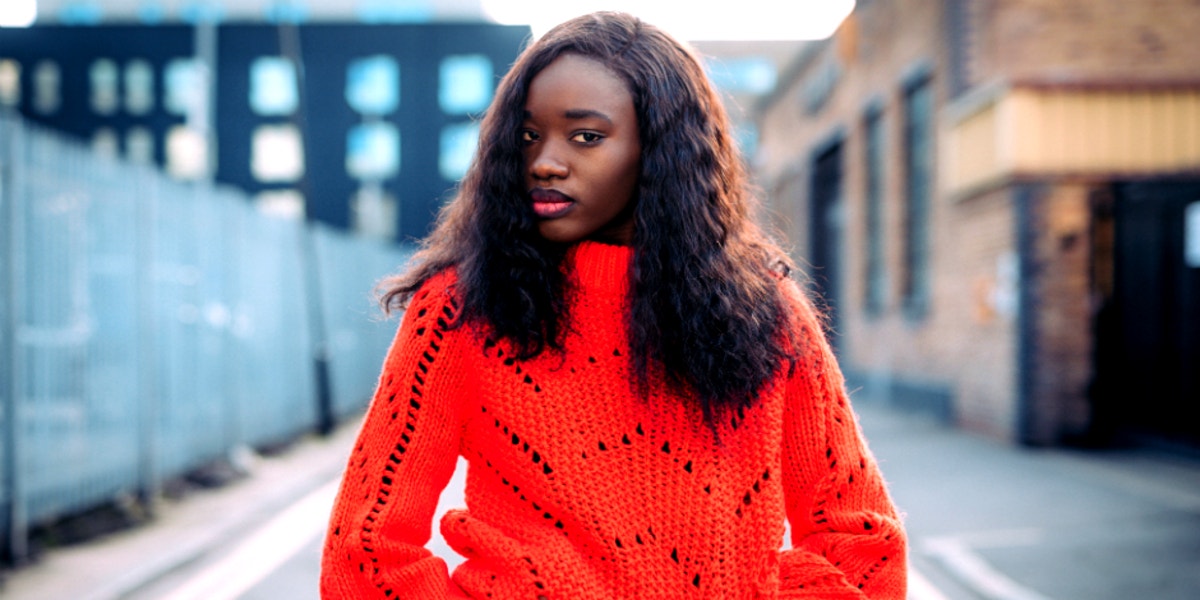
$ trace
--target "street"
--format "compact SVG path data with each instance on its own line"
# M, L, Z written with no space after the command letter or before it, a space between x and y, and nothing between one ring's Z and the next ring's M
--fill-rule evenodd
M922 417L861 401L857 408L866 435L905 517L910 540L910 600L1111 600L1135 598L1190 599L1200 587L1200 573L1194 567L1200 560L1200 465L1190 459L1143 450L1082 451L1022 448L948 427ZM170 517L119 539L53 553L35 567L14 573L3 590L8 598L48 600L83 597L98 600L244 600L316 600L321 539L343 459L354 437L349 425L331 439L307 443L281 457L270 457L245 483L192 501L212 524L205 526L201 517ZM146 546L163 547L163 538L180 547L199 537L199 528L231 530L206 548L181 554L174 567L119 586L111 584L113 565L146 563ZM437 511L461 505L464 470L461 463ZM262 502L267 490L290 488L285 501L253 506L246 499ZM431 550L457 564L435 528ZM306 483L286 484L286 479L298 477L299 466L309 470ZM138 543L136 538L156 536L158 540Z

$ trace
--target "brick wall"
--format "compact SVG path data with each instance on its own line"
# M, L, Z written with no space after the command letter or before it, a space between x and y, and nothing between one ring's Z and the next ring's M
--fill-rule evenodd
M902 309L900 284L904 245L903 88L914 71L929 74L934 89L935 163L947 158L939 141L953 125L948 115L976 100L983 88L1005 94L1004 83L1031 82L1095 85L1199 83L1200 71L1194 41L1200 38L1200 2L1193 0L974 0L963 6L924 0L876 0L862 2L833 39L806 49L781 79L781 89L759 106L760 151L753 161L778 225L791 242L803 267L809 242L810 182L814 154L832 143L843 144L843 285L839 295L841 361L862 393L909 397L902 389L924 391L931 403L948 396L955 422L995 436L1034 443L1057 443L1086 429L1091 415L1086 391L1093 374L1092 211L1090 196L1106 185L1103 175L1084 181L1065 173L1022 182L1012 172L968 193L944 193L941 179L930 206L931 295L928 311L916 318ZM887 157L884 178L885 303L879 314L869 314L865 307L864 117L868 110L882 111ZM1030 310L1024 321L1018 309L1023 300ZM1022 243L1021 229L1028 226L1029 237ZM942 12L949 5L963 12Z
M1038 187L1039 191L1033 195L1036 232L1031 250L1036 280L1032 281L1035 338L1030 349L1033 362L1029 418L1024 425L1026 440L1035 443L1057 443L1065 436L1081 434L1088 424L1090 413L1087 397L1087 387L1092 377L1093 319L1096 308L1091 279L1092 242L1090 234L1092 213L1090 198L1097 185L1084 181L1061 181Z
M978 74L981 82L998 75L1014 80L1158 82L1164 80L1196 80L1200 75L1195 42L1200 34L1200 4L1193 0L975 0L973 13Z

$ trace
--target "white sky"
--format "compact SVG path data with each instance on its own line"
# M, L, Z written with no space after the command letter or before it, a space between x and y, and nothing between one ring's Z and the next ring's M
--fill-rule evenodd
M599 10L620 10L632 13L682 39L690 41L741 41L754 40L769 41L819 39L829 37L854 7L853 0L557 0L481 0L484 11L503 24L530 24L536 37L554 25L576 15Z
M0 0L0 27L23 27L31 25L34 21L37 13L37 0Z

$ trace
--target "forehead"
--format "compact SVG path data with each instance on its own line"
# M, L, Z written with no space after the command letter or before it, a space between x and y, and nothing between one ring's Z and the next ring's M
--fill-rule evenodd
M598 60L576 54L565 54L557 58L535 76L531 81L526 101L526 111L537 114L539 107L549 110L556 106L568 109L591 109L614 114L613 116L627 116L633 114L633 100L624 81L611 69Z

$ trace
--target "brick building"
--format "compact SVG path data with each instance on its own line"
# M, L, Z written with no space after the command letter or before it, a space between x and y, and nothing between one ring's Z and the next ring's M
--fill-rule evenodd
M769 206L815 289L829 304L835 343L857 393L932 410L965 427L1028 444L1143 441L1200 447L1200 424L1185 417L1188 405L1200 402L1200 53L1200 4L1190 0L861 0L833 38L802 49L772 92L758 104L759 147L753 160Z

